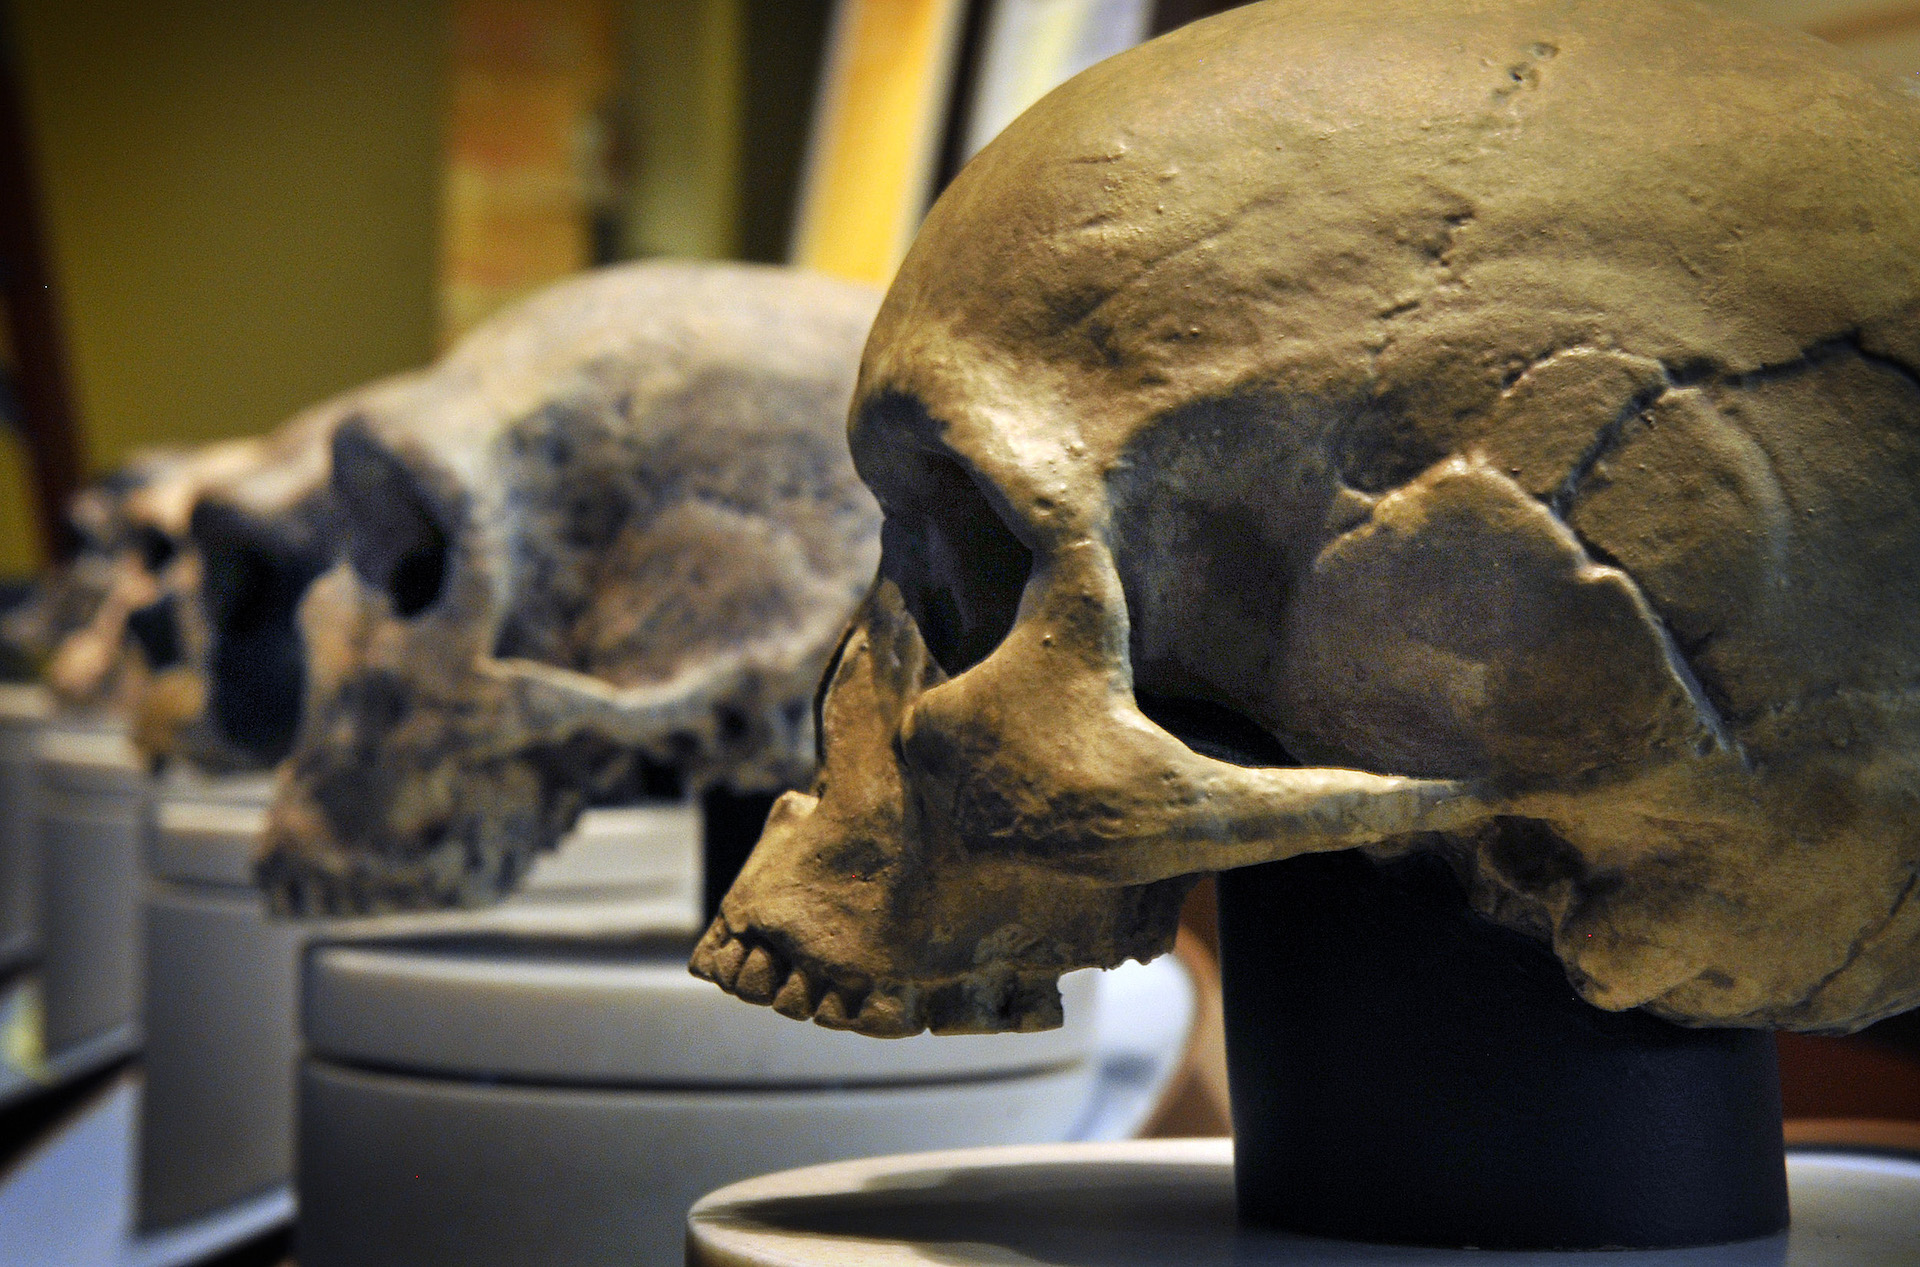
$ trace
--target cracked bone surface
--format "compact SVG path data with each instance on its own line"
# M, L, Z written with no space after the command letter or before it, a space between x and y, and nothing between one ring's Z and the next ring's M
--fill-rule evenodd
M694 972L787 1013L876 1034L1009 1029L1050 1023L1057 974L1167 950L1182 895L1201 873L1334 848L1442 854L1484 915L1548 942L1587 1001L1699 1025L1850 1029L1920 1002L1920 179L1920 104L1816 42L1683 3L1275 0L1194 24L1084 72L1028 111L968 166L932 209L874 324L850 423L855 463L885 511L880 575L825 681L823 771L810 794L787 794L693 959Z
M301 606L308 692L299 731L280 775L259 875L282 912L321 913L474 905L502 896L587 804L629 799L664 780L695 790L773 791L803 784L815 768L811 694L879 558L880 511L855 474L843 435L861 344L881 297L876 291L797 272L751 266L646 263L607 269L557 286L484 325L413 382L342 424L332 440L332 490L348 557L313 584Z

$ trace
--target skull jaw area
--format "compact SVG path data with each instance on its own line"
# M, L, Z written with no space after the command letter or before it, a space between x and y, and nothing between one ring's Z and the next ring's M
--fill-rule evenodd
M540 854L555 847L583 808L724 786L747 792L793 786L811 767L811 735L793 720L839 623L821 615L779 647L704 658L669 680L626 687L561 666L494 654L495 600L481 568L456 566L440 601L409 619L396 619L392 600L344 563L312 585L300 609L307 650L308 690L296 749L282 768L257 877L280 915L343 915L486 906L510 894Z
M899 874L920 869L868 853L869 874L847 854L868 852L818 797L789 792L776 804L759 844L691 956L690 971L746 1001L771 1006L784 1016L876 1037L1037 1031L1063 1023L1058 977L1077 968L1110 968L1131 957L1144 961L1171 950L1181 905L1196 876L1119 889L1058 883L1030 867L989 864L941 868L928 884L901 884Z
M266 846L254 872L275 916L298 917L366 915L438 909L473 909L497 902L529 869L542 841L557 838L553 811L530 769L510 763L491 771L456 771L438 781L459 808L449 812L442 804L417 824L394 812L392 799L365 788L365 813L350 818L363 823L371 813L384 810L387 821L374 831L344 831L326 802L354 790L332 780L332 795L285 783L270 812Z
M1151 958L1172 948L1181 902L1202 873L1307 851L1357 846L1484 817L1488 808L1464 785L1327 770L1248 769L1203 757L1143 719L1100 655L1034 659L1028 643L1067 647L1046 614L1052 604L1080 607L1086 587L1112 581L1068 566L1044 582L1034 612L992 657L952 680L933 661L893 582L876 583L829 673L821 707L826 760L812 795L790 793L776 804L759 843L690 961L693 974L792 1017L879 1036L1031 1029L1059 1024L1057 978L1067 971ZM1020 674L1036 664L1052 677L1051 707L1016 720L1008 700L1035 695Z
M618 770L623 753L614 745L590 743L558 729L539 730L515 675L489 663L464 612L484 607L484 587L457 588L446 608L425 615L418 626L394 620L388 599L344 564L315 582L302 604L301 621L308 649L308 689L300 741L281 769L256 876L277 915L351 915L486 906L510 893L540 853L553 847L582 807L594 771Z

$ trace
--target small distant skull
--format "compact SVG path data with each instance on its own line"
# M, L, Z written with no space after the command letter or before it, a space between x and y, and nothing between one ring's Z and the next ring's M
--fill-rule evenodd
M875 322L853 408L851 448L885 515L880 575L825 679L823 769L811 794L786 794L693 960L694 972L788 1014L877 1035L1029 1028L1057 1021L1057 974L1163 952L1196 875L1326 849L1431 850L1451 862L1483 914L1549 942L1586 1000L1693 1024L1847 1030L1920 1001L1920 102L1869 80L1825 46L1673 0L1273 0L1199 23L1095 67L1047 97L974 160L934 208Z
M261 878L281 911L315 913L476 904L501 896L584 807L674 787L772 791L804 783L815 767L811 692L878 560L879 513L844 448L844 417L877 292L805 274L761 267L650 263L608 269L556 287L480 328L413 384L344 421L333 438L332 493L345 531L347 560L318 580L303 602L308 704L272 810Z
M255 461L259 441L241 438L188 449L150 449L137 454L125 467L76 495L66 517L80 545L72 558L51 573L25 607L9 614L0 635L23 660L36 663L57 698L71 707L134 707L176 651L170 637L156 635L154 616L194 567L181 559L189 511L202 490Z
M92 700L106 693L124 640L128 601L121 597L107 614L109 601L122 581L123 562L129 561L130 530L122 511L127 494L166 465L178 460L179 454L149 451L73 496L63 514L72 549L70 556L43 574L23 601L0 615L0 670L13 680L47 677L51 686L62 646L76 635L89 635L89 651L76 653L73 668L58 675L70 685L61 693L71 702ZM91 655L91 645L109 647L106 657ZM146 588L135 599L146 602Z

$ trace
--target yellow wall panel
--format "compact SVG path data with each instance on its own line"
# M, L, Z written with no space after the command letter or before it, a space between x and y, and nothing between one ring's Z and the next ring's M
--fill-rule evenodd
M0 580L32 575L41 564L27 456L17 436L5 428L0 428Z
M13 0L13 19L57 278L62 287L77 399L91 469L103 471L143 444L199 441L268 429L301 406L353 384L426 360L433 351L437 192L445 83L446 23L442 0L278 0L267 4L182 0Z

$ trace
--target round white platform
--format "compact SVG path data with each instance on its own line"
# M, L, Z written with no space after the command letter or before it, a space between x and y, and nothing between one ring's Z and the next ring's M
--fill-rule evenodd
M1090 975L1071 976L1062 985L1069 1002L1065 1026L1044 1033L938 1038L928 1034L885 1042L788 1020L767 1008L747 1006L687 972L684 945L650 956L621 945L548 947L496 944L329 946L315 950L306 978L304 1025L309 1053L346 1065L456 1077L504 1078L542 1084L698 1087L825 1087L1023 1075L1084 1061L1093 1048L1095 987Z
M151 824L153 783L122 719L107 715L57 714L40 729L38 744L41 774L40 934L45 1048L50 1065L87 1055L79 1064L93 1066L138 1048L140 1033L140 881L142 844Z
M494 938L315 947L303 976L305 1057L300 1066L298 1258L304 1267L505 1267L514 1264L666 1263L679 1257L685 1209L705 1190L747 1175L810 1162L925 1147L1068 1138L1096 1095L1092 981L1073 982L1065 1028L1046 1034L883 1042L806 1025L739 1002L686 972L691 937L656 950Z
M305 959L300 1077L298 1258L303 1267L580 1267L603 1263L664 1264L681 1260L687 1207L705 1191L750 1175L806 1163L923 1148L1132 1134L1144 1119L1182 1051L1193 1008L1191 981L1173 960L1110 974L1074 974L1062 982L1066 1024L1050 1033L878 1040L803 1024L736 1000L687 973L690 934L669 945L492 935L315 946Z
M277 1190L287 1199L293 1168L300 961L308 941L420 931L444 934L485 927L499 915L451 912L415 919L301 922L271 919L252 878L275 785L270 774L209 777L177 769L160 781L156 830L150 842L145 907L144 1093L141 1097L139 1211L141 1229L182 1229L250 1207ZM694 806L674 803L588 811L513 900L509 919L533 920L550 911L559 929L618 921L637 932L688 936L697 928L699 827ZM335 1029L354 1030L339 1009L389 1006L401 1026L422 1021L416 1000L352 980L318 1000ZM380 954L339 948L337 954L380 963ZM393 1059L393 1047L361 1053L376 1061Z
M42 687L0 683L0 975L27 963L37 956L39 911L38 874L39 776L37 734L51 711L50 694Z
M1231 1142L1223 1139L1027 1146L886 1157L793 1170L734 1184L702 1199L689 1213L689 1267L989 1267L1056 1265L1060 1267L1726 1267L1909 1267L1920 1262L1920 1160L1849 1154L1797 1153L1788 1158L1794 1228L1783 1236L1731 1245L1680 1250L1591 1253L1484 1252L1359 1245L1241 1229L1234 1224Z
M160 781L155 831L149 841L144 920L144 1089L139 1126L138 1213L142 1229L177 1228L276 1191L289 1207L297 965L303 932L295 925L267 921L261 895L251 887L251 862L272 788L271 777L254 774L209 779L176 770Z

